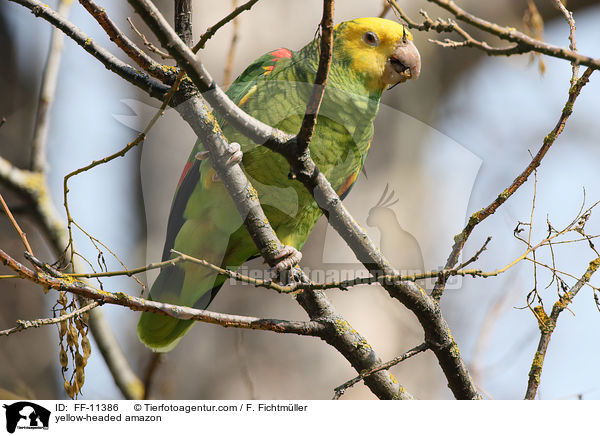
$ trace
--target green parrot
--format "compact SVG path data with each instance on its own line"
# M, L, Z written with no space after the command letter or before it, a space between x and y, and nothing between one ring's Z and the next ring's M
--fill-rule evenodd
M333 52L329 77L310 148L311 156L341 198L347 195L362 169L373 135L373 124L383 90L410 79L416 79L420 73L420 55L412 41L412 36L401 24L381 18L361 18L337 24L333 30ZM171 208L162 259L166 260L176 256L170 249L234 270L259 253L223 183L219 181L199 140L192 151L181 176ZM229 88L226 95L249 114L263 122L291 134L296 134L300 127L311 91L319 61L320 41L318 37L296 52L283 48L267 53L248 66ZM231 144L240 144L241 150L232 149L232 161L239 161L258 194L265 213L281 241L296 253L301 249L322 213L308 190L299 181L289 178L289 165L283 157L243 136L224 120L219 120L224 134ZM197 264L181 263L162 268L150 291L150 298L157 301L206 309L227 278ZM144 311L139 321L137 332L142 342L155 351L165 353L174 347L194 323L189 320L182 320Z

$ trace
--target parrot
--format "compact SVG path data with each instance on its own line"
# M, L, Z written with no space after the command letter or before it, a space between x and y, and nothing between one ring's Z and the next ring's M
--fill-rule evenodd
M334 25L331 65L314 133L309 148L313 160L342 199L347 195L362 170L374 132L373 124L383 92L400 83L420 77L421 59L410 32L402 24L384 18L357 18ZM162 258L164 262L177 256L172 250L233 270L259 254L226 188L216 175L202 141L198 139L180 177L171 207ZM281 48L267 53L250 64L225 92L229 98L249 115L286 133L295 134L299 131L312 90L320 53L320 36L297 51ZM312 195L301 182L289 176L290 168L284 157L245 137L217 115L221 129L232 149L232 164L239 162L256 191L266 216L281 242L293 252L299 252L322 213ZM152 286L148 298L157 301L202 309L206 309L226 280L226 276L194 263L185 262L164 266ZM194 320L183 320L151 312L142 312L136 331L140 340L154 352L167 352L174 348L193 324Z

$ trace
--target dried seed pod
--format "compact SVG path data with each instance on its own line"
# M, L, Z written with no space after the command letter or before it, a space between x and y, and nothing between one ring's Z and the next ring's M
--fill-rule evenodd
M67 320L64 320L60 322L59 331L59 335L61 339L64 338L65 335L67 331L68 324ZM66 310L64 309L63 308L60 312L60 316L63 316L67 314Z
M68 396L72 399L74 399L75 394L75 390L74 388L69 382L65 380L64 385L65 391Z
M84 358L86 363L88 358L91 354L91 346L89 340L86 335L84 336L81 341L81 346L83 353Z
M62 345L61 346L59 356L60 363L62 367L66 369L68 365L68 356Z
M76 335L73 335L73 333L71 329L69 329L66 336L67 340L67 344L69 347L73 347L73 346L76 341Z
M86 327L86 326L83 322L78 316L75 320L75 324L78 331L82 334L84 334Z
M80 390L83 385L85 380L85 376L84 369L81 367L76 369L76 382L78 387L78 391Z
M85 358L77 351L75 355L75 362L76 368L83 368L85 365Z
M78 333L74 325L71 322L67 336L67 341L69 344L69 346L73 346L77 347L77 343ZM72 343L69 343L69 336L73 337L72 338Z

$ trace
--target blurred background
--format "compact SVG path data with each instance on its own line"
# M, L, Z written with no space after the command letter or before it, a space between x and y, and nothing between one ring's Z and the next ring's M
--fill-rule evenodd
M539 59L525 56L495 58L473 49L447 49L428 42L439 35L413 32L423 65L421 77L385 93L365 171L345 203L393 264L422 264L427 271L444 265L454 238L470 214L488 204L524 169L556 122L567 97L571 67L567 62L544 58L545 74L540 71ZM230 329L198 323L158 367L151 397L174 399L329 399L334 388L357 374L333 348L314 338ZM172 109L156 125L145 143L117 160L71 179L70 194L71 214L84 229L103 242L131 268L160 259L170 202L183 165L196 138ZM538 170L535 209L532 216L533 179L473 233L463 252L469 258L491 235L493 239L475 266L488 271L503 267L523 253L526 247L512 236L517 223L533 221L532 242L546 236L548 219L557 229L565 226L576 216L585 197L587 207L600 199L598 168L600 128L598 109L600 86L592 74L565 129ZM443 310L477 385L489 399L522 399L539 335L537 321L526 306L526 296L535 286L532 263L522 262L496 278L454 280L443 298ZM62 214L62 182L65 174L125 147L149 121L159 104L118 78L67 38L65 45L48 138L48 176L53 200ZM27 167L38 93L51 32L50 26L14 3L0 2L0 116L7 120L0 130L0 155L22 168ZM600 317L591 288L584 288L561 316L549 347L539 390L539 399L600 399L600 377L597 372L600 344L595 333ZM314 37L321 17L321 1L262 0L240 16L233 78L262 53L280 47L299 49ZM0 337L0 393L35 399L65 399L58 357L58 330L52 326ZM335 307L369 342L382 360L388 360L423 342L423 334L415 318L378 286L361 286L347 292L327 291ZM305 313L290 297L247 286L227 284L212 304L210 310L260 317L306 319ZM20 280L0 280L0 330L14 326L16 320L51 316L57 295ZM322 218L303 250L302 266L318 280L329 271L360 272L361 266ZM451 399L443 374L431 353L423 353L391 370L414 396L424 399ZM106 314L133 369L142 377L152 354L136 339L137 314L123 308L104 307ZM577 47L584 54L599 58L600 2L593 0L568 0L577 24ZM528 1L481 2L464 0L459 5L481 17L523 30ZM122 398L93 342L81 399ZM202 58L215 78L222 83L234 26L230 23L209 41ZM55 258L20 199L2 186L2 192L27 234L38 257L51 262ZM557 268L579 278L595 255L585 243L559 245L554 252ZM545 23L543 38L550 43L568 47L568 25L550 2L535 2ZM231 2L194 1L193 27L196 37L231 10ZM382 1L336 1L335 22L381 13ZM69 18L99 43L126 61L93 19L75 2ZM130 16L145 35L151 35L125 2L108 0L102 4L119 27L141 45L125 20ZM24 250L4 214L0 218L0 248L17 257ZM537 286L548 312L558 295L549 273L538 267ZM141 286L130 278L103 279L104 289L140 295ZM422 7L433 17L447 15L426 1L397 1L414 20ZM94 264L99 254L83 233L76 233L75 246ZM375 398L361 383L341 397L345 399ZM585 228L589 234L600 234L598 214L593 212ZM173 16L171 1L156 1L167 18ZM123 269L109 254L104 253L108 269ZM551 264L550 252L539 251L538 261ZM246 268L264 268L259 261L252 261ZM152 284L154 273L140 279ZM599 276L590 282L599 287Z

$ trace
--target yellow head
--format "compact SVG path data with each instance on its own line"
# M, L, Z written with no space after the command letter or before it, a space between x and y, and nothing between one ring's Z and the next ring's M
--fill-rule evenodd
M349 61L349 68L356 73L364 76L369 91L383 91L386 87L395 85L410 79L417 79L420 73L421 63L419 53L412 41L412 35L400 24L390 20L378 18L360 18L338 24L334 29L336 33L336 50L342 51L335 54L340 54Z

